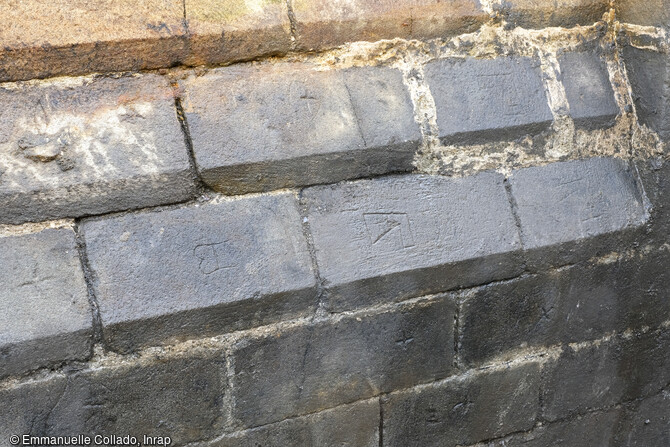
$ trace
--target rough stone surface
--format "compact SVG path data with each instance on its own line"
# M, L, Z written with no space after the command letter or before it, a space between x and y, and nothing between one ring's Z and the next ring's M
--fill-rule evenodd
M0 201L4 204L0 209L0 223L17 223L96 214L186 200L194 195L186 147L177 117L172 91L167 81L156 74L132 77L65 80L41 83L0 87Z
M642 2L638 0L619 0L616 2L617 12L617 18L624 23L631 23L641 25L670 27L670 2L667 0L649 0Z
M522 241L525 249L535 249L561 243L583 239L638 226L644 223L648 217L636 179L629 165L624 160L608 158L592 158L590 159L555 163L541 167L532 167L515 171L509 180L520 223Z
M94 284L106 340L115 350L126 351L142 345L158 344L188 337L216 334L301 315L314 305L314 277L295 197L289 193L213 203L85 221L82 226L91 267L94 272Z
M425 69L425 75L437 108L437 122L440 140L445 144L460 143L471 143L488 140L515 139L529 133L538 133L548 128L553 119L545 94L538 60L512 56L489 59L476 59L472 58L460 59L439 59L428 63Z
M535 429L530 432L511 436L496 441L478 444L472 447L608 447L612 445L620 412L615 410L590 414L577 417L570 421L547 424Z
M253 59L261 56L285 54L291 47L289 18L287 2L272 0L254 0L250 1L228 0L185 0L186 22L189 34L189 54L185 62L191 65L214 64Z
M624 50L623 55L636 109L637 115L641 123L646 125L657 133L665 140L670 140L670 59L667 54L650 51L627 46Z
M379 401L374 399L344 406L314 414L239 432L224 436L212 442L198 445L200 447L250 447L269 446L338 447L379 447Z
M667 270L670 254L666 249L645 254L641 259L637 256L616 260L608 264L579 265L482 287L465 294L460 313L459 331L460 355L465 364L476 364L491 358L514 354L514 350L530 346L544 346L598 339L613 331L622 332L629 328L656 327L665 321L670 313L670 303L667 292L670 288L670 274Z
M172 444L181 445L190 442L211 438L219 434L223 428L222 394L227 386L225 375L225 363L223 356L214 354L195 354L190 357L163 360L152 363L90 369L69 376L65 389L51 412L45 434L51 436L70 436L74 434L133 435L141 439L143 435L154 436L171 436Z
M517 256L520 246L517 231L503 184L502 175L484 172L475 176L459 179L416 175L392 177L310 188L303 191L302 200L306 206L318 264L328 295L330 310L339 311L366 304L422 295L514 276L521 272L521 264Z
M570 115L578 126L591 128L596 127L613 125L616 117L620 111L615 102L612 88L605 63L596 52L570 52L562 54L559 58L561 73L561 78L566 94L570 110Z
M615 445L630 447L665 446L670 444L670 392L666 389L657 395L628 406L619 426Z
M0 285L0 359L0 377L23 372L67 360L82 359L89 355L92 341L92 316L86 287L72 229L48 229L38 233L20 236L0 237Z
M383 39L404 38L425 38L442 37L476 30L488 17L477 0L403 0L399 1L387 0L372 2L357 0L346 2L333 2L325 0L292 0L292 12L295 16L298 48L314 50L331 48L352 41L375 41Z
M550 0L506 0L494 3L493 10L511 25L526 28L542 28L551 26L570 27L578 25L590 25L602 19L603 14L609 10L609 2L605 0L560 0L556 1Z
M619 402L641 398L660 391L670 380L670 334L661 330L645 334L632 336L578 349L567 347L554 366L547 373L543 391L544 417L551 421L595 409L608 407Z
M347 70L317 71L304 64L284 64L279 66L253 65L222 68L206 76L190 78L182 84L185 94L185 110L194 147L196 162L204 180L214 189L229 194L236 194L320 183L330 183L346 179L413 169L412 160L421 138L418 126L413 117L413 108L399 71L381 67L352 68Z
M383 435L385 446L448 447L471 444L533 427L539 408L540 367L535 362L492 371L480 372L428 386L392 394L385 398L383 405L384 428Z
M331 322L316 323L312 326L286 330L263 337L241 341L234 351L234 416L244 426L256 426L350 402L447 376L453 369L453 339L454 305L451 300L440 298L436 300L397 307L380 314L345 318Z
M44 380L23 383L17 386L0 390L0 402L2 402L2 410L0 414L0 447L9 447L14 445L10 443L9 436L14 435L31 434L37 436L46 435L47 428L53 423L51 410L56 406L66 387L67 381L66 377L62 375L57 375Z
M183 22L183 0L145 0L141 2L129 0L57 0L46 3L36 0L10 0L0 3L0 14L3 18L4 25L0 31L0 81L39 78L60 75L158 68L171 66L180 63L185 57L187 48L185 43L186 29Z

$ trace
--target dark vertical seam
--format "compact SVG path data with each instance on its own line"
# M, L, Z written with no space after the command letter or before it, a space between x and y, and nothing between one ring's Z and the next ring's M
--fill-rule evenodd
M178 93L175 93L175 106L178 120L180 124L185 142L191 175L197 189L200 194L210 189L203 180L198 169L191 136L190 131L183 107L181 98ZM172 86L175 92L180 92L179 91L179 87L175 82Z
M87 249L85 239L81 229L81 222L78 218L74 223L75 241L87 289L88 300L92 315L92 319L93 339L94 343L103 343L103 329L99 306L95 293L94 282L95 275L90 265L87 253Z

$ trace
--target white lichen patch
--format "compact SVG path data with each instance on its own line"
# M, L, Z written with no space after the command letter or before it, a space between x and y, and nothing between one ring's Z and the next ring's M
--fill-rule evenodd
M69 111L52 110L47 106L50 102L48 96L40 104L42 110L38 113L27 108L24 113L8 126L11 130L11 135L0 144L0 187L7 190L20 191L33 188L56 187L102 180L111 180L132 176L147 176L158 175L161 171L161 163L155 130L148 126L142 126L142 121L152 115L154 106L149 102L138 102L119 105L115 107L102 107L92 113L77 113Z

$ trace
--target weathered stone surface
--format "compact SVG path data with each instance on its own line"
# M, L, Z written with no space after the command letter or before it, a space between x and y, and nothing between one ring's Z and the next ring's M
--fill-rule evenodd
M82 226L91 267L94 272L94 284L106 340L115 350L126 351L142 345L158 344L188 337L222 333L272 321L301 315L313 306L315 281L295 197L289 193L213 203L85 221Z
M543 28L551 26L570 27L578 25L590 25L602 19L603 14L609 10L609 2L605 0L514 0L505 0L499 3L494 3L493 9L505 20L513 26L519 26L525 28Z
M640 122L656 132L665 140L670 141L670 59L667 54L638 49L631 46L624 47L623 55L636 109L637 115Z
M391 394L383 402L383 430L384 445L393 446L449 447L473 443L502 436L512 432L530 429L534 424L539 408L540 369L538 363L528 363L490 371L479 372L440 383Z
M147 0L140 2L129 0L59 0L48 2L17 0L11 0L0 3L0 14L5 25L0 30L0 81L40 78L58 75L67 75L98 72L147 69L172 66L183 60L186 54L183 0Z
M222 396L227 386L225 375L225 361L222 355L215 353L200 353L186 357L160 360L154 363L145 362L116 366L105 366L76 373L69 377L64 391L52 410L45 431L50 436L69 436L73 434L132 435L142 439L142 435L155 436L170 436L173 444L182 445L189 442L212 438L223 430Z
M445 377L453 370L453 339L454 303L442 297L435 300L419 302L394 308L379 314L353 316L280 331L256 339L242 340L233 351L235 373L233 390L235 406L232 414L245 427L261 425L281 420L291 416L308 413Z
M551 421L595 409L607 407L623 401L641 398L657 392L670 382L670 333L661 330L644 334L631 336L576 349L567 346L553 368L549 368L543 389L544 417Z
M241 60L247 60L262 56L284 54L291 48L290 27L287 2L274 0L254 0L250 1L228 0L185 0L186 22L189 34L189 54L185 62L191 65L218 64Z
M513 56L490 59L476 59L472 58L460 59L439 59L426 64L425 75L437 108L437 122L440 140L445 144L460 143L471 143L487 140L514 139L530 133L538 133L548 128L553 119L545 94L538 60Z
M638 226L644 223L648 217L636 179L629 166L624 160L598 157L589 159L564 162L517 170L510 177L511 192L515 200L521 227L521 237L525 248L531 250L556 244L589 238ZM544 256L549 256L544 249Z
M172 91L166 79L153 75L133 77L85 79L22 85L0 88L0 201L4 204L0 209L0 222L17 223L96 214L186 200L194 195L186 147L176 113Z
M321 0L292 0L292 11L296 20L297 43L299 48L312 50L332 48L347 42L360 41L375 41L383 39L404 38L428 38L448 36L476 30L488 17L477 0L403 0L399 1L385 0L374 2L356 0L344 3Z
M615 445L619 446L634 447L661 446L670 445L670 392L666 389L657 395L628 406L619 426Z
M210 443L197 444L201 447L253 447L264 446L343 447L379 447L379 419L380 415L378 399L373 399L302 417L295 418L253 429L246 430L221 437Z
M613 331L622 332L630 328L657 327L665 321L670 313L670 273L667 268L670 258L670 254L666 249L643 254L641 258L637 256L627 257L606 264L578 265L480 288L465 294L460 313L459 331L460 355L465 364L476 364L496 356L513 355L514 349L530 346L544 346L598 339Z
M89 355L92 342L92 316L88 300L88 295L72 229L48 229L38 233L19 236L0 237L0 285L0 359L0 377L23 372L67 360L82 359Z
M62 375L56 375L43 380L27 382L16 386L0 390L0 401L2 408L0 415L0 446L7 447L14 445L10 443L9 436L14 435L31 434L35 436L46 435L46 431L53 421L51 410L56 406L66 387L67 381L66 377Z
M615 3L617 10L617 18L624 23L631 23L640 25L670 27L670 2L667 0L650 0L642 2L638 0L620 0Z
M380 67L354 68L342 71L315 71L312 67L301 64L282 64L277 66L253 65L222 68L206 76L190 78L181 85L185 91L185 108L194 147L196 161L203 178L212 188L228 194L235 194L319 183L330 183L346 179L413 169L412 160L421 138L409 96L398 70Z
M570 115L578 126L582 127L593 128L613 125L616 117L620 111L616 104L606 65L597 52L567 52L558 57L561 71L561 78L566 94L570 110Z
M514 435L496 441L477 444L471 447L593 447L611 447L620 413L617 409L600 413L591 413L584 416L580 416L570 421L546 424L526 433Z
M320 272L327 290L330 310L339 311L370 303L388 301L482 283L517 275L522 269L518 254L520 247L517 231L500 174L484 173L475 176L458 179L413 175L361 181L330 186L307 188L301 197L306 206Z

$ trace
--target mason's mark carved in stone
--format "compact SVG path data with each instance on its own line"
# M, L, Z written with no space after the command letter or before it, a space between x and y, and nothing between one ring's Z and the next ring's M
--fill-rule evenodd
M400 213L394 212L392 213L365 213L363 214L368 235L372 246L376 246L379 242L383 242L394 241L392 248L397 249L409 248L415 245L414 243L409 220L406 213Z
M194 249L194 254L200 261L199 268L202 273L207 275L222 269L228 269L233 268L236 266L231 264L226 259L231 257L228 242L222 242L220 243L203 244L197 245Z

